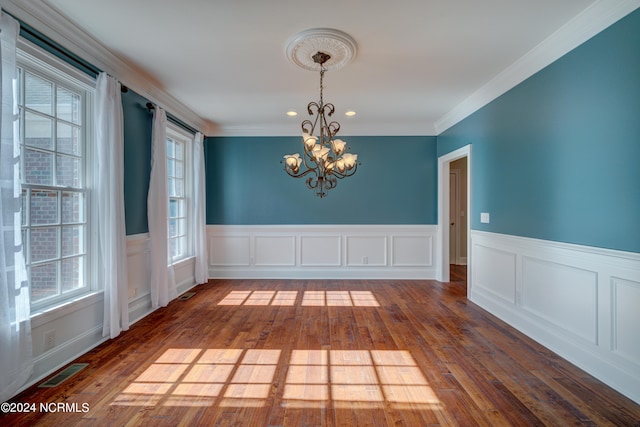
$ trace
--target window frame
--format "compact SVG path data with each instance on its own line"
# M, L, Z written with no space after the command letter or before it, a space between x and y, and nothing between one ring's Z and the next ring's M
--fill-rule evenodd
M56 273L57 294L31 303L32 316L65 304L87 295L100 291L99 284L93 277L92 255L95 251L95 239L91 239L92 210L91 206L92 200L91 193L94 182L91 165L94 141L93 128L94 102L96 82L94 78L84 73L48 52L19 36L17 46L17 57L16 66L22 70L19 91L24 92L26 71L53 83L57 87L62 87L80 95L81 108L79 114L81 146L79 152L80 166L78 180L78 187L59 185L28 184L24 182L24 151L21 157L21 170L22 188L29 191L41 189L58 192L57 209L57 223L50 225L58 229L58 245L56 257L44 262L55 262L60 264ZM76 225L85 226L82 235L83 247L79 254L73 254L71 258L79 256L85 259L82 268L82 287L62 292L62 261L69 258L62 253L63 237L62 194L66 191L84 195L84 217ZM22 225L23 247L25 247L25 261L28 271L30 293L31 291L31 274L32 258L29 238L33 225L29 220L30 212L23 212L23 218L27 218L26 223ZM24 140L26 121L24 93L20 93L21 105L19 105L20 117L20 139L21 149L25 147ZM52 174L56 171L56 156L59 148L55 144L51 150L54 164ZM55 121L61 119L54 111L50 116ZM29 204L25 201L22 208L28 210ZM57 139L57 135L52 132L52 138Z
M193 159L193 143L195 135L186 130L174 123L167 121L166 132L166 138L182 144L184 148L183 153L183 169L184 191L184 215L178 217L185 220L184 228L183 243L185 247L185 251L175 256L171 253L171 263L174 264L187 260L194 256L193 221L193 209L194 197L193 192L194 188L193 183L193 169L192 165ZM168 211L167 225L168 229L168 246L171 251L171 240L176 238L171 236L171 210L170 201L173 197L170 194L169 178L171 178L169 164L169 151L167 149L167 165Z

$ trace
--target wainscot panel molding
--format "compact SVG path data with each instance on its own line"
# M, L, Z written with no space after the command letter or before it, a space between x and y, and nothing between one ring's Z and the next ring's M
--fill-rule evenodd
M473 230L471 234L471 286L467 293L472 301L640 404L640 335L638 329L640 316L640 254L484 232Z
M129 313L130 323L132 324L149 314L153 311L151 304L149 260L150 252L150 242L148 232L139 234L127 236L127 267L128 281ZM195 261L192 257L174 264L174 272L178 296L179 295L195 287L194 268Z
M374 279L435 279L436 225L207 225L209 257L209 277L216 278L328 279L335 278Z

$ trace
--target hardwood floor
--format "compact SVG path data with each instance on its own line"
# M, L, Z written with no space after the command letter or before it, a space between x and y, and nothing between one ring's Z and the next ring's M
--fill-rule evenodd
M11 401L46 405L59 411L4 415L0 425L69 426L165 426L190 425L251 426L533 426L537 425L640 426L640 407L466 300L465 269L452 270L452 282L419 281L299 280L213 280L194 289L196 295L185 301L177 300L141 320L128 331L77 359L75 363L89 363L88 367L55 388L30 388Z

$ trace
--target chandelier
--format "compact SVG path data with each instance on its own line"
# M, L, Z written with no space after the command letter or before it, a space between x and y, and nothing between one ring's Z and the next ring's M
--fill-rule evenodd
M307 111L311 119L304 120L301 125L302 131L303 150L302 155L298 153L285 155L283 160L286 173L295 178L306 178L306 187L314 190L316 195L322 198L326 197L328 191L336 187L338 180L354 175L358 167L357 154L350 153L345 141L335 138L341 127L337 121L330 121L330 117L334 114L335 108L333 104L324 102L323 93L323 83L324 75L327 70L326 63L333 57L328 53L319 50L311 57L320 71L320 97L319 102L310 102L307 107ZM335 38L335 30L319 29L311 31L321 31L322 37L328 37L328 31L332 31L331 36Z

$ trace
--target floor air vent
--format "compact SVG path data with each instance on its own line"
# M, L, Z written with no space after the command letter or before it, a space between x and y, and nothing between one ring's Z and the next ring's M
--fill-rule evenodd
M195 295L195 292L186 292L184 293L177 298L182 301L190 299L191 297Z
M88 365L88 363L76 363L69 366L43 383L42 383L37 387L44 388L49 388L57 386L77 373Z

